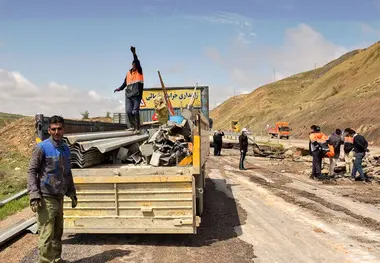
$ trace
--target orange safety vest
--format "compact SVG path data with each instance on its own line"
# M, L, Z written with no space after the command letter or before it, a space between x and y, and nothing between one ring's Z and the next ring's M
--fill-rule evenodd
M128 86L132 85L136 83L144 83L144 79L143 74L139 74L138 70L131 71L133 70L128 70L126 77L126 85Z
M311 133L309 136L311 142L318 142L319 144L323 144L327 143L328 137L328 136L322 133ZM326 152L325 155L327 157L333 157L335 154L334 146L329 144L328 143L329 152Z
M353 137L347 136L344 138L344 143L349 143L353 144Z
M321 144L322 143L326 143L326 142L328 138L328 136L322 133L311 133L309 136L311 142L317 142Z

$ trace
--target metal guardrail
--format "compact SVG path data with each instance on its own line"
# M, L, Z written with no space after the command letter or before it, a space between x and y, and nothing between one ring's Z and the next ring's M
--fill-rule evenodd
M11 201L15 200L19 198L20 198L28 193L27 189L26 189L22 191L21 191L18 193L2 201L0 201L0 207Z
M34 226L37 221L36 217L33 217L9 229L2 233L0 233L0 246L1 246L15 237L23 232L28 229L30 229L30 231L35 232L32 230L36 228Z

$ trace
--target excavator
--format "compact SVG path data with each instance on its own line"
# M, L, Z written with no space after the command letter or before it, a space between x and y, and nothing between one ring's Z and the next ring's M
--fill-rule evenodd
M230 127L233 132L240 132L241 130L241 128L239 122L236 120L232 120L230 123Z

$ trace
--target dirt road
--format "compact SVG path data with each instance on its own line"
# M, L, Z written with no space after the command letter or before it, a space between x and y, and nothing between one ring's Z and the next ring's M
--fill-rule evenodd
M301 173L307 164L260 158L247 157L247 171L237 170L238 159L237 152L233 150L223 150L224 156L216 157L210 156L207 167L209 179L207 181L205 212L202 218L202 225L197 235L168 236L164 235L65 235L64 240L63 255L66 260L77 263L96 262L244 262L380 262L380 190L378 184L364 184L348 180L331 183L310 180L307 175ZM35 262L37 252L36 245L36 238L29 235L16 242L0 253L0 262ZM12 261L12 257L17 251L20 260Z

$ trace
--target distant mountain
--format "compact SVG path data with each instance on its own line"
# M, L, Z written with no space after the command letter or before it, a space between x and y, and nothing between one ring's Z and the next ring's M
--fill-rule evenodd
M294 135L300 138L306 138L312 124L320 125L324 133L329 133L338 128L350 127L367 136L370 142L380 144L380 42L365 49L355 50L348 53L322 67L308 72L300 73L279 81L261 87L246 95L241 95L230 98L213 110L210 114L214 121L215 128L229 129L230 120L239 120L243 127L248 127L257 132L265 131L266 124L272 125L277 121L289 121L293 129Z

